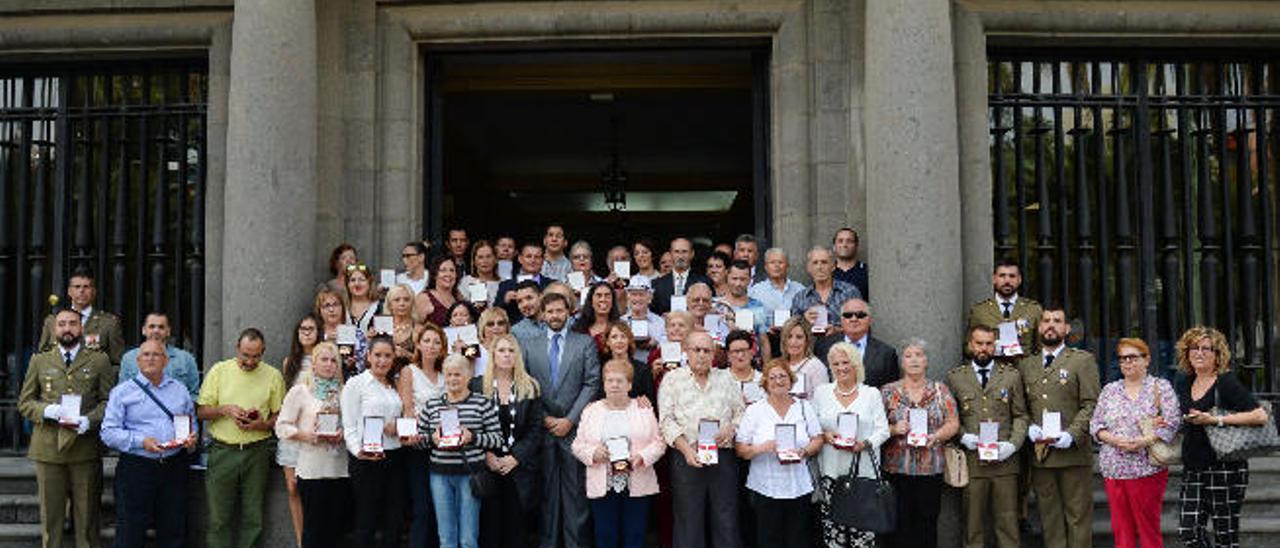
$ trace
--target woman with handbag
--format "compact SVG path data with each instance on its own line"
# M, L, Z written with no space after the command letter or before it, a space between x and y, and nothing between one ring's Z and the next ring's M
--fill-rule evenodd
M1160 525L1162 502L1168 479L1168 462L1159 462L1151 448L1159 442L1167 443L1172 441L1181 424L1181 415L1173 388L1167 380L1149 375L1150 351L1143 339L1123 338L1117 343L1116 352L1123 377L1106 385L1101 392L1090 425L1090 433L1101 445L1098 461L1108 499L1113 534L1117 548L1136 548L1139 542L1143 548L1163 546Z
M485 452L500 448L502 441L496 407L491 399L470 390L468 386L473 370L470 360L459 354L451 354L445 358L442 366L445 388L444 394L428 401L419 416L419 430L431 438L430 489L433 499L441 548L478 547L480 509L480 498L488 494L475 491L494 487L493 479L485 467ZM456 422L451 420L446 423L446 416L456 417Z
M864 384L865 374L861 353L850 343L838 342L828 350L828 362L836 382L821 385L815 391L813 401L826 443L822 448L817 460L821 484L819 509L823 545L831 547L853 547L868 548L876 546L875 533L843 525L846 521L833 513L832 497L837 481L847 475L873 479L879 478L879 448L889 437L889 427L881 394L876 388ZM856 427L852 440L841 433L841 421L855 421Z
M767 397L747 406L736 436L736 451L739 457L751 462L746 485L752 493L752 504L756 518L758 546L805 548L811 546L810 533L811 514L810 499L815 486L807 462L821 451L823 443L822 429L816 412L808 401L800 400L790 393L796 375L784 359L769 361L762 373L762 381Z
M882 448L882 467L894 489L897 502L897 528L888 538L888 546L910 548L924 546L937 546L937 523L940 510L944 468L943 445L959 432L958 406L945 384L927 378L928 359L926 354L927 342L913 337L903 344L899 351L902 378L882 387L881 391L891 436ZM910 430L913 411L918 417L921 410L926 418L924 434Z
M472 378L470 385L471 391L482 393L497 406L502 445L485 453L485 465L495 475L496 491L481 501L481 519L480 546L492 548L519 547L528 545L528 531L534 530L536 512L540 491L539 459L545 430L542 426L544 414L538 381L527 373L517 339L511 334L500 334L491 339L492 363L482 377ZM503 309L495 307L485 312L496 311L505 313Z
M595 547L600 548L624 547L640 548L644 546L651 498L660 490L653 466L664 453L666 446L660 434L656 417L650 408L641 406L638 400L629 395L635 371L628 355L607 361L602 369L605 398L589 405L584 409L572 447L573 454L586 465L586 495L590 502L595 530Z
M1187 375L1177 386L1179 404L1186 423L1182 448L1184 470L1179 498L1180 512L1179 537L1187 548L1230 547L1239 546L1239 518L1248 480L1248 465L1246 460L1221 460L1211 444L1211 429L1223 429L1229 426L1260 426L1267 423L1268 415L1251 392L1229 371L1230 353L1226 339L1222 333L1211 327L1198 326L1187 330L1176 344L1179 368ZM1211 544L1206 526L1209 519L1213 519L1214 539Z

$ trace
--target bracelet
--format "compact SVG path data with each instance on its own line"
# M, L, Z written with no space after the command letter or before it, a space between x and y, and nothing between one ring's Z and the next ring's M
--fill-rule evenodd
M1223 416L1218 416L1217 419L1217 427L1223 427L1224 425Z

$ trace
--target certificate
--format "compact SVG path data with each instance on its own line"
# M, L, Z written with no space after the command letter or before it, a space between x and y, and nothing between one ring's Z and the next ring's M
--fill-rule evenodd
M356 326L352 324L339 324L336 329L336 344L340 346L353 346L356 344L357 332Z
M807 397L806 388L806 377L802 374L795 374L794 376L795 380L789 392L791 395L802 398Z
M781 328L790 318L790 310L778 309L773 311L773 326Z
M415 418L405 417L401 417L396 419L397 436L401 438L407 438L418 434L417 422Z
M616 276L618 278L625 280L629 280L631 276L631 263L628 261L615 261L613 264L613 272Z
M475 282L467 285L469 301L473 303L485 303L488 299L488 288L484 282Z
M754 314L751 310L743 308L735 311L734 316L735 329L750 331L754 331Z
M179 445L186 441L191 436L192 430L191 415L180 414L173 416L173 424L175 433L173 442L177 445Z
M828 309L824 306L817 306L810 308L816 312L816 317L811 330L816 333L819 332L825 332L829 324Z
M632 319L629 323L634 339L649 339L649 325L647 319Z
M777 423L775 427L774 437L777 457L781 463L786 464L796 463L803 460L797 443L796 436L797 429L795 424L787 423Z
M994 461L998 460L998 442L999 422L980 422L978 448L979 459L982 461Z
M366 453L383 453L382 435L385 423L385 419L382 417L369 416L363 418L362 443L362 451Z
M396 285L396 274L394 269L380 269L380 286L384 289L388 289Z
M858 418L857 414L849 412L842 412L837 415L837 421L836 436L833 445L846 448L851 447L856 443L858 435Z
M907 435L907 442L909 446L919 447L923 447L927 446L928 440L928 420L927 411L922 408L909 408L908 413L909 431Z
M1016 323L1010 321L998 323L998 337L996 343L996 355L1003 356L1015 356L1024 354L1018 337Z
M509 260L499 260L497 264L497 273L498 277L504 280L508 280L512 278L513 270L513 262Z
M703 323L703 327L713 338L717 342L721 342L721 328L722 319L721 315L715 314L707 314L704 318Z
M524 273L522 272L516 276L517 283L522 282L528 280L534 280L535 276L531 274Z
M626 471L630 466L630 443L629 438L620 436L607 439L604 442L612 468L617 471Z
M465 345L479 345L477 325L473 324L468 324L463 326L448 327L444 328L446 334L448 347L452 349L454 343L460 341Z
M677 342L666 342L661 344L660 348L661 356L661 361L665 364L674 364L678 365L682 360L682 352L681 343Z
M373 317L373 329L375 333L390 335L394 335L394 321L391 316L381 315Z
M576 291L581 291L586 288L586 281L585 274L580 271L570 271L567 276L567 283Z
M716 436L719 431L719 420L713 419L700 419L698 427L697 460L705 465L718 464L718 449L716 440Z
M81 414L82 396L77 394L63 394L60 399L60 403L61 413L59 419L60 424L73 425L78 424L78 418Z
M455 407L447 407L440 412L440 448L456 448L461 446L462 442L462 428L460 423L459 410Z
M687 311L687 297L683 296L672 296L670 299L669 311Z
M337 435L339 426L339 415L336 413L317 413L316 432L317 435L331 437Z
M1046 410L1043 412L1041 429L1045 442L1051 442L1056 440L1062 435L1061 420L1061 413Z

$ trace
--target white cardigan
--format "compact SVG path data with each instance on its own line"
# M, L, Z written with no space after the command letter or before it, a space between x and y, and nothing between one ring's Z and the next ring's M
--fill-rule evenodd
M858 439L869 443L871 447L863 451L858 475L862 477L874 478L876 474L869 457L874 454L876 464L880 462L879 448L889 437L889 427L881 395L876 388L863 384L859 384L857 398L847 407L840 406L835 394L836 383L829 383L818 387L814 392L813 403L824 432L835 432L838 413L851 412L858 415ZM818 456L818 463L821 474L828 477L839 477L848 473L854 458L854 452L838 449L828 444L824 444Z

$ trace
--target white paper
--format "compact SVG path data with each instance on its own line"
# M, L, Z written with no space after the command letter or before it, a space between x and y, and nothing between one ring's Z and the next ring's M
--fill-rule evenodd
M639 339L644 339L649 337L649 325L647 319L634 319L630 321L630 326L634 338Z
M586 281L585 274L580 271L570 271L567 276L567 282L575 291L582 291L586 286Z
M704 317L703 326L708 333L712 335L713 339L720 340L720 334L721 316L717 314L708 314Z
M1009 322L1002 322L998 324L998 337L996 343L996 354L1002 356L1007 356L1020 355L1024 353L1018 337L1016 323L1011 321Z
M339 427L339 415L335 413L317 413L316 433L325 436L331 436L336 435Z
M1044 438L1054 440L1062 436L1061 421L1061 413L1046 410L1043 412L1041 428Z
M443 328L446 334L448 347L452 348L455 342L460 341L465 345L472 345L479 344L477 326L474 324L468 324L463 326L454 326Z
M627 261L615 261L613 264L613 271L616 277L623 279L631 279L631 263Z
M789 392L790 394L802 397L806 395L806 388L805 384L806 378L804 374L795 374L795 380Z
M498 277L504 280L512 279L513 269L513 262L509 260L499 260L497 263L497 273Z
M449 407L444 409L440 412L441 430L441 436L446 437L459 436L462 434L458 408Z
M383 451L382 437L385 421L383 417L375 417L363 417L362 446L364 452L373 453L378 453Z
M978 455L980 460L985 461L994 461L998 459L998 438L999 424L995 422L980 422L978 449Z
M378 333L390 335L394 334L394 321L391 316L379 315L373 317L373 329L375 333Z
M744 309L739 309L734 312L734 320L735 328L748 331L754 331L754 315L751 310L743 308Z
M412 418L402 417L396 419L397 437L405 438L416 435L418 434L417 423L416 419Z
M522 282L528 280L534 280L534 275L529 274L525 273L521 273L516 276L517 283Z
M351 324L339 324L336 329L336 344L341 345L355 345L356 341L357 329L355 325Z
M849 412L842 412L837 415L837 434L846 444L851 445L858 440L858 418L857 414Z
M679 363L681 360L681 356L682 352L681 343L677 342L668 342L664 343L661 343L661 361L664 363Z
M816 316L815 321L812 326L812 331L816 332L825 331L829 324L828 311L827 307L815 307Z
M909 408L908 413L909 431L907 437L907 441L910 446L922 447L927 445L928 441L928 418L927 411L922 408Z
M78 394L63 394L60 399L60 404L61 410L60 421L69 422L76 421L81 414L82 396Z
M380 269L380 287L384 289L388 289L396 285L396 272L392 269Z
M775 425L775 441L777 449L780 452L797 450L796 431L797 433L796 425L789 423L779 423Z
M670 311L687 311L687 297L683 296L672 296L670 299L670 305L669 307Z
M485 283L479 282L468 284L467 288L470 302L475 303L480 303L487 302L488 298L488 288Z
M629 447L630 443L628 438L624 437L615 437L604 440L605 445L611 462L626 461L630 459L630 454Z
M486 289L487 293L486 302L493 302L496 298L498 290L500 283L495 281L484 282Z
M173 423L175 434L174 441L179 442L184 442L191 434L191 416L183 414L173 415Z
M790 310L778 309L773 311L773 325L776 327L782 327L790 318Z

